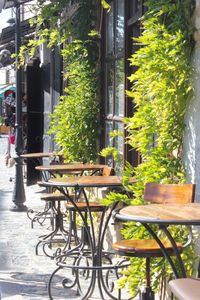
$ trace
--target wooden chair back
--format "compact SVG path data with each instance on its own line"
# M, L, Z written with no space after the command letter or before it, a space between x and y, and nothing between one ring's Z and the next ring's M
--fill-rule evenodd
M103 168L102 175L105 176L110 176L114 175L114 169L112 167L106 166Z
M181 204L194 202L195 190L195 184L168 184L150 183L145 184L144 199L147 202L162 204L169 203L179 203Z

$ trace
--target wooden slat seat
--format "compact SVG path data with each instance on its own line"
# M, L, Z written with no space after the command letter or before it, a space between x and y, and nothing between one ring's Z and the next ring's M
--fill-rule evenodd
M48 201L62 201L66 200L66 196L61 193L46 193L48 194L44 194L41 196L41 200Z
M144 240L122 240L113 244L113 249L122 255L130 256L134 256L134 254L137 258L139 254L140 257L149 257L147 256L154 257L162 257L163 255L156 241L151 239L146 239ZM164 246L170 254L171 256L176 255L173 253L173 249L170 242L166 240L162 241ZM182 247L181 243L178 243L178 248L181 253Z
M94 202L90 202L89 205L89 207L92 212L99 211L103 211L105 208L106 207L102 204ZM86 202L77 202L76 204L79 210L82 211L86 211L88 210L88 206L87 206ZM76 211L77 211L76 207L71 203L67 202L66 204L65 202L65 206L67 210Z
M169 283L170 288L174 296L178 298L180 300L199 300L200 298L200 279L192 278L183 278L179 279L171 280Z

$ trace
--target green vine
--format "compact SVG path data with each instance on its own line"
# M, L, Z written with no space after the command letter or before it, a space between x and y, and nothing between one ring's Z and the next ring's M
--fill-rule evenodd
M135 174L138 182L134 187L135 196L140 198L143 193L144 183L149 182L175 183L185 181L185 172L182 160L182 153L183 135L185 127L184 119L188 101L192 96L193 87L191 81L192 69L190 65L191 43L188 34L188 10L191 16L191 0L180 1L164 0L156 1L151 0L146 2L149 9L147 14L143 18L142 22L144 29L142 35L133 41L142 47L130 58L130 64L138 67L137 71L128 78L132 83L132 89L126 93L133 99L136 111L133 117L125 119L126 126L129 133L128 142L134 148L141 154L142 162L135 170Z
M131 90L127 91L127 95L132 98L135 106L135 112L133 116L124 120L129 135L127 142L141 154L142 163L134 169L129 166L129 173L137 178L137 183L130 188L135 197L131 200L121 194L121 201L134 205L143 203L143 197L144 187L147 182L172 183L185 182L185 172L182 157L183 134L185 129L184 120L188 103L192 96L193 90L191 81L192 73L190 62L190 56L192 48L192 40L191 35L193 31L191 23L191 17L194 7L194 1L166 0L150 0L146 2L148 9L141 21L143 31L139 38L134 38L133 42L140 46L139 50L130 57L130 64L138 69L128 78L132 84ZM144 284L145 274L145 262L140 258L133 258L131 267L126 271L119 282L120 286L127 285L133 297L137 294L139 287ZM172 276L172 271L165 259L152 259L151 264L153 289L157 290L164 270L166 276ZM122 232L123 236L127 239L143 239L149 237L144 227L134 223L127 223ZM182 255L188 274L192 273L195 256L193 246L185 248ZM170 231L177 241L184 243L187 239L187 231L182 227L178 228L171 226ZM104 200L107 204L120 199L120 195L112 193ZM129 178L126 173L125 179Z
M88 57L88 52L81 41L76 41L66 45L62 53L65 60L67 73L65 75L67 78L68 84L64 90L65 94L61 97L59 105L55 109L52 115L51 128L50 133L56 133L55 140L62 150L67 161L96 161L96 138L97 140L99 122L97 117L99 109L98 102L94 99L97 85L95 70L92 69Z
M53 134L55 141L64 155L66 161L95 161L97 153L97 140L100 131L99 116L98 85L97 76L98 78L98 61L99 47L96 40L97 34L97 3L91 0L59 1L54 1L47 4L44 0L38 1L33 10L38 11L37 18L32 20L32 24L36 26L36 34L34 39L29 40L28 44L22 46L19 56L21 63L25 63L24 59L35 57L36 49L45 42L49 48L53 50L55 46L62 46L61 54L63 59L64 68L63 73L65 84L64 92L60 99L60 103L56 106L51 118L49 134Z
M133 187L133 191L135 198L132 202L142 201L145 182L176 183L185 182L185 172L182 160L182 155L183 135L185 126L184 121L185 114L188 102L192 95L192 87L191 80L192 70L190 65L191 43L191 37L192 27L190 21L192 10L192 1L150 0L147 1L148 11L143 18L142 22L144 29L142 35L133 41L141 46L139 50L130 58L130 63L138 68L136 72L129 77L132 87L131 91L127 92L129 96L133 98L136 110L134 116L125 120L126 125L129 133L128 142L134 148L141 154L142 162L134 171L137 182ZM141 263L141 259L133 259L132 265L123 280L128 283L130 289L134 295L142 283L144 277L145 265ZM158 289L159 283L164 269L168 276L171 276L171 269L164 259L155 259L151 261L152 275L152 284L154 289ZM135 224L130 224L123 229L124 238L144 238L148 236L142 227ZM191 257L195 258L193 247L191 246L184 250L183 258L189 275L192 273L193 261ZM175 236L177 241L185 242L187 238L187 233L184 228L171 226L170 230L173 236Z

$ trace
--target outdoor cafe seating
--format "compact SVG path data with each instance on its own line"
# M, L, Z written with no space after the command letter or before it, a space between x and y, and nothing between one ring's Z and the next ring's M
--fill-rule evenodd
M59 159L60 163L56 163L51 161L48 165L42 165L42 158L46 157L50 158L55 157L53 153L28 153L21 156L24 158L28 158L34 160L34 165L36 170L41 173L42 180L47 181L50 177L54 177L58 175L61 176L65 174L81 176L87 171L92 175L99 173L102 173L106 165L98 164L69 163L62 163L60 156ZM50 225L54 231L55 219L54 213L55 211L55 206L57 201L62 201L66 200L62 193L55 192L50 188L46 188L46 193L42 193L41 199L45 204L41 210L37 211L33 210L32 208L28 209L27 214L28 217L31 221L31 227L33 228L34 224L39 223L37 224L44 225L45 222L50 220Z
M62 288L61 282L65 282L65 292L67 295L67 290L75 286L82 299L88 299L97 287L100 294L100 299L104 299L104 297L109 296L113 299L121 299L121 291L115 288L119 274L119 270L130 264L126 261L124 265L112 261L113 252L104 248L105 238L108 229L108 225L112 215L112 209L116 208L117 202L111 206L96 202L92 202L85 190L87 188L98 188L107 187L111 188L122 187L122 182L120 177L116 176L81 176L79 177L51 178L48 182L42 182L43 186L59 189L63 194L67 193L68 188L74 188L78 198L73 198L69 200L68 210L75 213L79 216L81 223L81 231L79 231L80 242L77 244L72 243L61 251L57 251L55 259L57 267L52 274L49 280L48 291L50 299L53 299L53 291L57 285ZM79 190L83 193L85 202L79 201ZM63 279L60 273L64 270L72 270L67 273ZM130 177L130 184L135 184L135 179ZM60 283L55 280L60 277ZM96 214L98 211L98 218ZM83 287L87 284L87 287Z
M78 196L71 192L67 191L66 196L62 193L58 192L47 194L41 197L42 201L48 202L46 213L50 210L51 216L52 231L50 233L40 236L38 243L36 245L36 255L38 255L39 246L42 246L43 253L47 256L52 258L57 255L57 252L63 251L71 247L72 240L76 244L80 244L80 239L77 234L76 217L76 211L70 201L69 202L70 198L75 198L80 199L81 194L82 192L82 198L88 197L84 194L86 190L81 190ZM109 176L113 174L113 169L108 166L104 166L100 175L105 176ZM92 203L91 210L97 212L102 212L102 204L98 203ZM81 202L76 204L79 209L87 214L87 207L85 202ZM41 216L37 215L39 222L43 222ZM66 220L66 216L68 216L67 226L63 226ZM61 208L61 205L62 201L64 204L63 212ZM40 185L43 185L42 181L37 183ZM94 173L95 168L94 166L92 174ZM68 170L66 169L65 173L68 174ZM59 245L56 249L52 249ZM63 169L61 173L64 173ZM85 167L87 170L87 165ZM75 166L78 167L78 165Z
M156 257L164 257L160 247L157 242L153 239L136 240L132 239L133 240L121 240L113 244L113 248L116 254L128 257L138 257L145 258L146 262L146 285L144 291L141 292L141 299L145 299L154 300L154 293L151 287L151 277L150 262L151 258ZM144 201L147 203L155 203L159 204L176 203L184 204L185 203L190 203L194 201L195 184L167 184L147 183L145 187L144 194ZM165 248L171 257L175 255L171 242L165 239L163 242ZM178 251L181 252L184 246L178 242Z
M65 278L63 283L67 289L74 287L77 283L77 289L82 299L86 299L92 295L96 282L96 276L101 278L97 280L102 300L104 296L103 290L114 299L118 300L123 298L120 290L114 297L104 281L103 277L114 272L117 280L120 276L120 270L127 267L130 261L122 258L137 257L145 258L146 264L146 283L145 290L140 293L140 299L154 300L154 292L151 287L151 275L150 262L152 257L163 257L164 255L162 250L155 239L141 240L119 240L112 245L114 251L108 252L104 251L103 241L108 224L105 218L108 208L101 203L94 202L90 204L90 201L85 193L84 188L88 186L96 186L95 184L87 183L87 175L85 180L70 181L65 182L65 178L59 179L60 178L51 179L47 182L39 182L39 184L48 188L56 188L59 192L59 200L53 197L53 194L48 194L52 197L50 200L56 208L54 217L56 221L54 230L49 234L41 237L37 246L41 244L49 247L54 242L59 244L57 251L50 255L43 249L45 255L56 258L56 262L57 268L53 271L49 281L48 290L50 299L53 299L52 293L55 278L60 277L59 272L64 269L71 269L71 275L75 278L71 285L67 283L69 279ZM194 202L195 184L165 184L147 183L144 192L144 199L147 205L155 204L172 204L177 203L181 205ZM183 290L180 279L169 282L173 294L182 300L196 300L199 298L187 298L187 293L186 284ZM94 236L93 219L93 213L100 212L101 216L99 223L95 225L99 227L100 240L96 244ZM163 244L169 256L176 256L176 254L170 240L162 240ZM63 226L63 215L60 204L62 201L70 217L68 220L69 223L67 229ZM81 216L83 223L81 232L77 235L76 226L76 214ZM86 291L82 291L80 276L85 277L85 282L91 277ZM112 175L112 168L106 167L102 173L103 177ZM122 265L113 264L112 259L113 255L118 255L119 261L123 261ZM113 208L112 216L117 216L118 210L114 211L117 205L112 207L108 219L110 220ZM75 191L72 198L68 195L68 187L74 187ZM199 281L192 282L194 286L194 296L196 290L199 291ZM181 253L185 245L177 243L178 252ZM57 239L58 228L63 233L62 240ZM107 260L106 267L102 264L105 259ZM61 251L60 243L64 243ZM80 198L80 190L83 197ZM188 241L190 242L191 234Z

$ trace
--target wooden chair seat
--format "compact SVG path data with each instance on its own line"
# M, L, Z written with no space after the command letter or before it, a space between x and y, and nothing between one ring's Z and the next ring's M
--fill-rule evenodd
M120 240L120 241L113 244L113 249L121 255L130 256L128 255L135 257L133 256L139 257L137 256L144 257L162 257L163 255L161 250L159 246L155 240L150 239L146 239L144 240ZM162 240L162 242L165 248L169 253L171 256L176 255L173 253L173 249L170 242L166 240ZM181 243L178 243L178 249L181 253L182 247Z
M48 193L46 194L45 194L41 196L41 200L48 201L62 201L66 200L66 196L61 193Z
M105 205L98 203L94 202L90 202L89 205L91 211L95 212L99 211L103 211L105 209ZM86 202L77 202L76 205L80 211L87 211L88 209ZM77 211L76 207L73 207L75 206L71 203L67 202L65 204L66 209L69 210L73 211Z
M169 283L170 288L174 296L178 298L180 300L199 300L200 298L200 279L192 278L183 278L179 279L171 280Z

